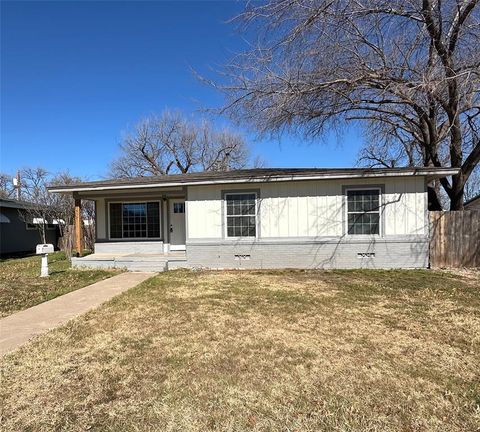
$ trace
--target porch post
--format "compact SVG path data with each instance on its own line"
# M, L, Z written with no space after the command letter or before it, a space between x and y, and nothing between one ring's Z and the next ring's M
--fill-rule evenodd
M163 252L168 254L169 250L169 231L168 202L167 198L163 195L162 202L162 226L163 234L162 232L163 242Z
M77 256L81 256L83 251L83 228L81 212L81 199L75 198L74 226L75 230L75 243L77 254Z

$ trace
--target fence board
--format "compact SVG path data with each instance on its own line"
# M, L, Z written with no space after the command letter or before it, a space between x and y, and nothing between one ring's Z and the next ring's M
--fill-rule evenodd
M466 211L448 211L430 212L430 266L433 268L452 267L480 267L480 210L470 210Z

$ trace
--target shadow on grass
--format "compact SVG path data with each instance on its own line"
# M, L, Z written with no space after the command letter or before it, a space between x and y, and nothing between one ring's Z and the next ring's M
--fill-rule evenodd
M52 271L49 271L49 276L60 275L67 273L68 270L56 270Z

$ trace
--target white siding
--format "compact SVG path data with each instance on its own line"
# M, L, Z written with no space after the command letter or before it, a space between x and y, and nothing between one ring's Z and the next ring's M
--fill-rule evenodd
M188 197L186 202L187 226L187 238L222 238L222 208L221 195L222 187L216 186L199 186L188 188Z
M427 195L425 191L425 186L424 179L420 177L400 177L385 182L385 194L384 198L385 210L385 235L423 235L427 233L426 226L426 221Z
M105 202L105 198L95 200L96 205L95 210L96 208L96 223L97 221L96 227L97 239L107 239L106 215Z
M400 177L396 178L353 179L348 181L332 180L277 182L258 184L194 186L188 186L187 215L188 224L187 233L189 239L219 239L223 237L222 202L222 190L260 190L258 226L261 238L312 237L336 237L344 235L344 211L342 190L343 186L368 185L383 185L384 189L383 204L384 202L383 232L384 236L417 235L426 235L426 197L424 177Z
M342 201L341 197L342 185L338 183L323 181L307 181L303 182L279 182L260 185L261 205L260 215L261 223L261 238L338 236L342 234Z

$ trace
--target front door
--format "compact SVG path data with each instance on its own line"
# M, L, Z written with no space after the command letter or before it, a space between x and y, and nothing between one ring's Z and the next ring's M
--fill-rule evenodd
M185 250L186 231L185 228L185 199L169 199L169 210L170 224L169 228L170 242L170 250Z

